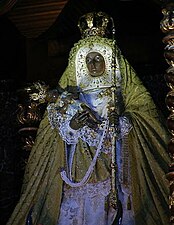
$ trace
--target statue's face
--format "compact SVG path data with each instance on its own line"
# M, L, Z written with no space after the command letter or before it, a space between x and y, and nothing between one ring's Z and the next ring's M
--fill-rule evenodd
M96 52L91 52L87 54L86 59L86 64L90 75L94 77L96 77L100 76L104 73L105 69L105 62L103 57L100 53Z

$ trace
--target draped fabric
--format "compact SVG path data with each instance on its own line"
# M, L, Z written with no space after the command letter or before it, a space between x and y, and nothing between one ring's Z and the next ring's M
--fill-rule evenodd
M168 184L165 175L168 170L169 157L166 153L166 143L168 143L168 137L164 121L162 121L162 117L156 108L150 95L140 81L133 70L124 58L120 59L124 61L121 65L122 74L127 74L123 71L129 71L129 75L123 79L123 89L125 106L125 110L124 114L130 116L132 121L133 127L129 135L129 146L131 161L131 175L132 183L133 201L136 224L143 224L141 225L149 224L153 225L162 224L169 224L168 195L169 195Z
M28 214L30 209L34 207L33 213L33 224L37 224L52 225L57 223L58 215L58 209L60 205L62 189L62 180L60 177L60 170L64 165L64 144L59 135L57 131L52 129L50 125L46 114L44 118L41 122L38 132L35 144L30 155L26 169L24 177L24 181L21 195L20 200L15 209L10 219L7 224L24 225Z
M166 151L169 137L165 124L154 103L149 93L143 85L133 69L116 47L116 54L121 74L121 83L124 106L120 114L129 118L132 124L132 128L128 136L131 181L132 199L136 225L169 225L168 194L169 196L168 183L164 175L168 172L169 157ZM64 144L56 129L52 129L48 121L47 112L40 125L34 146L30 155L25 174L23 187L21 197L7 225L24 225L29 210L33 207L33 211L32 216L34 225L42 224L47 225L56 225L59 215L60 206L62 198L62 187L63 183L60 176L60 169L65 166L65 157ZM72 86L76 86L75 67L75 55L79 48L91 41L90 39L79 41L74 47L70 53L69 64L59 83L62 88ZM85 172L87 166L85 162L89 160L85 156L81 150L81 143L79 143L75 158L76 162L81 161L81 169ZM103 180L107 178L108 174L102 170L102 162L98 162L95 172L91 180L96 177L95 174ZM82 174L74 165L73 170L77 181L81 179ZM107 40L103 38L98 38L94 41L100 41L107 44ZM112 42L108 42L113 50L114 48Z

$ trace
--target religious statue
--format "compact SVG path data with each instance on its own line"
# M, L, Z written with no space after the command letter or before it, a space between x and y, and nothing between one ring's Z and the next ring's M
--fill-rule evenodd
M92 12L80 17L78 25L82 35L82 39L78 41L70 51L68 66L60 79L58 84L60 92L55 102L48 104L44 117L40 124L35 142L30 155L26 168L22 190L21 197L7 225L24 225L29 211L32 215L32 221L34 225L110 225L114 224L125 225L169 225L168 194L169 196L168 183L166 176L170 160L166 148L169 139L169 135L164 122L151 97L131 66L121 53L113 37L115 32L113 19L104 12Z

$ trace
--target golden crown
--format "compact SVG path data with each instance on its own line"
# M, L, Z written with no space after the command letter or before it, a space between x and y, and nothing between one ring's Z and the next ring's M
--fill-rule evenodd
M92 36L108 37L115 34L115 30L113 18L104 12L90 12L80 17L78 22L78 26L80 30L82 38L84 38Z

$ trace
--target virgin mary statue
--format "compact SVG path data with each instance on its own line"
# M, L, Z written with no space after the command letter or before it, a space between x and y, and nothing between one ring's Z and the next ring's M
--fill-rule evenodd
M58 84L62 91L55 102L48 104L44 117L40 124L35 142L30 155L26 168L21 196L7 225L22 225L26 223L28 213L31 212L33 225L110 225L114 224L131 225L169 225L168 197L169 193L166 175L170 161L166 150L169 137L165 124L150 95L131 66L121 53L114 39L110 37L109 26L114 32L113 19L103 12L92 12L86 14L79 19L79 27L83 38L77 42L71 50L69 56L69 63Z

